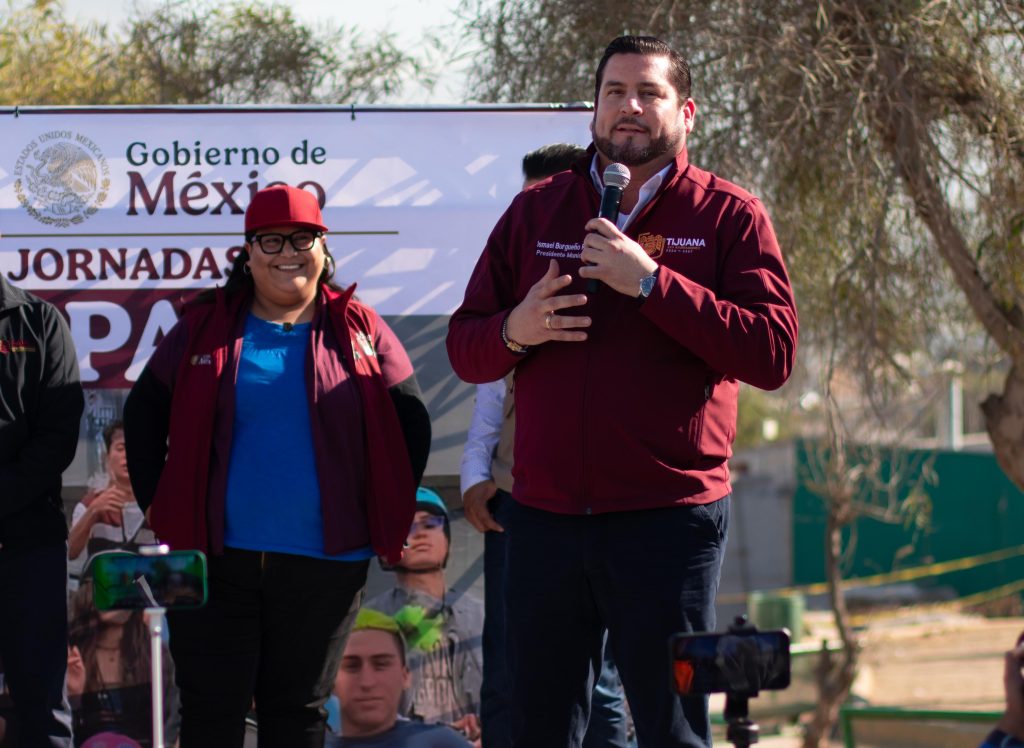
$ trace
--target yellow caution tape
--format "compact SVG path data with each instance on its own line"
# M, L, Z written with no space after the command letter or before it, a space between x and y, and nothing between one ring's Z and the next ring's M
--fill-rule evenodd
M913 605L913 609L917 614L955 609L961 609L982 604L1010 596L1024 590L1024 580L1020 580L1002 586L945 602L918 604ZM897 617L902 614L897 610L892 611L876 611L851 615L850 619L852 626L864 626L877 621L883 617Z
M1024 554L1024 545L1016 546L973 556L862 577L841 580L841 587L845 589L855 587L868 587L897 582L909 581L969 569L1019 556ZM795 594L813 595L826 594L830 588L827 582L758 591L764 594L783 596ZM721 604L746 603L749 593L729 593L718 596L717 601Z

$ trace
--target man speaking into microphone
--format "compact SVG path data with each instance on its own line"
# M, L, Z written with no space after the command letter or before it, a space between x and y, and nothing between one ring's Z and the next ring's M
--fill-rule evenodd
M696 117L688 65L676 51L652 37L619 37L608 46L597 68L592 147L576 166L518 195L495 227L468 284L464 301L451 320L447 343L454 370L469 383L497 380L514 368L517 417L514 452L514 483L507 563L507 631L512 683L512 745L534 748L578 746L587 725L592 680L599 671L604 630L620 670L641 746L710 746L707 700L672 694L667 640L674 632L714 630L714 602L727 533L731 487L727 462L735 432L739 381L768 389L780 387L793 369L798 321L787 272L770 222L761 201L740 188L689 163L685 142ZM599 217L605 169L621 163L630 172L615 222ZM597 280L597 291L586 292L587 280Z

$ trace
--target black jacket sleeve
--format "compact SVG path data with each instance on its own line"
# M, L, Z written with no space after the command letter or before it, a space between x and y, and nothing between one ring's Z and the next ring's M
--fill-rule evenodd
M21 381L25 395L28 436L13 459L0 463L0 491L4 499L0 504L0 520L19 512L40 499L60 500L61 473L70 465L76 452L84 400L76 354L68 326L61 314L49 303L38 303L27 313L38 320L33 323L37 335L40 357L37 381Z
M402 428L416 485L420 485L430 453L431 439L431 422L429 413L422 399L421 391L414 374L388 389L396 409Z
M152 503L166 459L171 405L171 391L147 366L131 390L124 406L124 423L126 454L132 487L139 506L145 511Z

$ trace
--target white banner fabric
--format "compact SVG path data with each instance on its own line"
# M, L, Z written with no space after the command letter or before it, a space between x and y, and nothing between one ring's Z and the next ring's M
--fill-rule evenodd
M589 143L591 113L584 109L338 110L242 110L32 110L0 115L0 270L10 282L53 301L68 314L83 365L83 380L96 386L128 386L152 350L153 340L175 321L172 307L186 290L219 284L242 244L243 212L254 191L278 181L301 186L321 199L339 283L359 282L359 296L384 315L448 315L460 304L468 277L494 224L521 186L521 156L551 142ZM105 368L90 360L92 353L106 361Z

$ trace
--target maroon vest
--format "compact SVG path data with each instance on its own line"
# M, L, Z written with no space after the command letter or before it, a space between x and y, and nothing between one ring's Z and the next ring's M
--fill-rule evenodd
M320 345L313 345L309 387L312 438L321 490L325 553L334 554L358 547L358 539L368 534L373 551L393 564L399 560L414 512L415 485L401 426L376 356L365 353L375 337L377 315L353 298L354 286L341 293L324 286L316 313L325 315L348 371L355 380L362 403L365 464L365 497L354 497L334 489L331 453L345 446L333 443L331 422L341 414L320 413L317 408L317 381L329 376L330 359ZM172 396L167 460L150 510L150 522L161 541L176 549L222 550L223 496L210 496L210 476L218 393L229 362L240 313L249 307L249 298L241 294L229 300L219 289L213 303L193 305L185 311L183 322L189 327L187 347L178 369ZM321 330L314 340L325 344L330 338ZM211 538L211 526L219 531Z

